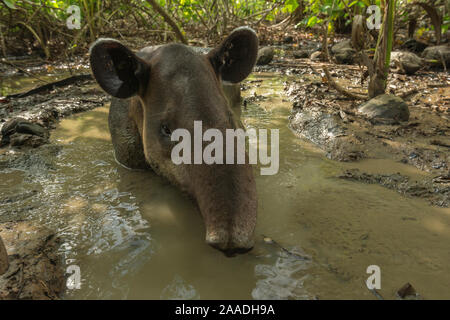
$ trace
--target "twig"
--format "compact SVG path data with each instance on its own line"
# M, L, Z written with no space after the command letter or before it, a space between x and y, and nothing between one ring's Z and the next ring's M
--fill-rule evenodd
M22 72L42 82L47 83L49 82L45 80L44 80L33 74L27 71L26 70L21 68L9 61L5 59L1 59L0 62L4 64L12 67L15 68L21 72Z
M379 300L386 300L378 293L379 292L375 289L368 288L366 283L364 281L364 284L373 295Z
M295 257L300 260L310 260L310 258L291 251L287 249L271 238L264 235L261 235L265 238L270 239L270 242L268 242L277 246L283 251L290 255Z
M363 95L351 92L347 90L335 82L328 70L328 68L324 66L323 69L325 73L329 86L333 88L340 93L346 96L347 97L358 100L365 100L369 97Z

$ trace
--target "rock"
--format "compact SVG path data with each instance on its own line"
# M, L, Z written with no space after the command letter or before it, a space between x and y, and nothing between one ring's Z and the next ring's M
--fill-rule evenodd
M49 134L48 129L36 123L30 122L22 118L14 118L9 120L3 125L1 130L2 138L0 144L2 146L9 144L13 146L28 146L35 147L39 146L48 142L48 138Z
M350 64L354 62L354 57L356 53L356 52L352 47L351 40L344 40L332 46L331 51L333 53L336 60L339 64Z
M321 51L316 51L312 53L310 57L311 60L320 60L322 53Z
M48 143L48 140L39 136L28 134L14 133L9 137L10 145L13 146L26 146L35 148L44 144Z
M9 268L9 264L8 255L5 247L1 237L0 238L0 275L4 274L8 269Z
M432 46L427 48L423 51L422 56L424 59L429 60L435 60L439 61L434 65L443 67L442 63L442 59L444 61L447 67L450 67L450 45L448 44L444 44L446 45Z
M408 121L409 117L409 110L407 104L400 98L393 95L383 94L369 100L358 107L358 112L366 116L372 123L377 124L394 124L400 121Z
M293 54L294 58L299 59L304 58L308 58L309 56L309 50L305 50L307 49L303 50L299 50L293 51Z
M331 51L335 54L343 50L348 49L353 49L352 47L351 40L349 39L345 40L344 40L340 42L339 42L332 46Z
M338 64L351 64L354 62L356 51L353 49L345 49L335 54L334 56Z
M401 73L405 73L411 75L418 71L423 66L422 59L415 54L411 52L392 51L391 54L391 67L396 66Z
M9 120L4 123L1 129L1 133L3 137L6 136L8 136L15 132L15 128L16 128L18 123L21 122L26 122L27 120L17 117L19 118L14 118Z
M46 137L48 135L48 131L42 126L36 123L26 122L18 122L16 128L16 132L21 133L23 133L35 135L42 137Z
M256 64L259 65L266 65L270 63L273 59L275 52L275 50L271 47L264 47L258 50L258 56Z
M283 43L290 44L294 41L294 38L291 36L286 36L283 41L285 42Z
M404 299L406 297L412 295L416 296L416 291L412 285L408 282L400 288L397 292L398 296Z
M403 43L400 48L417 54L420 53L421 53L426 49L428 45L425 43L418 41L414 39L409 39Z

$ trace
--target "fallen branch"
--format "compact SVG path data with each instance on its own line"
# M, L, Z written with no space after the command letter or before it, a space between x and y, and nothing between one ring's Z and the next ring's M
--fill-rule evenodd
M80 74L82 75L77 75L61 80L43 85L22 93L14 94L6 96L6 99L15 98L22 98L35 94L39 93L44 91L51 90L57 87L61 87L66 86L79 81L89 80L93 79L91 74Z
M335 82L328 70L328 68L324 66L323 69L325 73L329 86L333 88L340 93L347 97L358 100L365 100L368 98L367 96L351 92L341 86Z

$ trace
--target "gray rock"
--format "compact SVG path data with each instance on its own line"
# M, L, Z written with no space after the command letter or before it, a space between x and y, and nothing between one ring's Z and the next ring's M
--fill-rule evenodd
M343 50L349 49L353 49L350 38L346 40L342 40L344 41L339 42L332 46L331 50L333 54L335 54Z
M0 237L0 275L4 274L8 269L9 268L9 264L8 255L4 244L3 243L1 236Z
M421 42L414 39L408 39L405 43L401 45L401 48L408 51L418 54L423 52L428 46L426 43Z
M423 64L422 59L415 54L411 52L392 51L391 54L391 67L397 67L401 73L405 73L409 75L413 74L422 68Z
M354 57L356 53L356 52L352 47L351 40L344 40L332 46L331 51L334 55L336 60L339 64L352 64L354 61Z
M8 136L15 132L16 127L19 122L24 122L28 121L22 118L18 117L9 120L4 123L1 129L1 132L2 136Z
M353 49L344 49L334 55L335 59L336 59L337 63L342 64L351 64L354 62L355 58L356 51Z
M42 126L36 123L26 122L18 122L17 126L16 127L16 132L21 133L36 135L40 137L46 137L48 134L48 130Z
M304 58L308 58L310 53L309 50L305 49L303 50L299 50L293 51L293 54L294 58L299 59Z
M322 56L322 52L320 51L316 51L312 53L310 57L311 60L320 60L321 56Z
M448 44L444 44L446 45L432 46L427 48L423 51L422 56L424 59L429 60L435 60L439 61L439 62L435 64L438 66L442 66L442 60L444 60L447 67L449 67L450 65L450 45Z
M393 95L384 94L376 97L362 104L358 108L358 112L366 116L372 123L379 124L394 124L400 121L408 121L409 117L409 110L407 104L400 98Z
M49 141L48 140L42 137L30 134L20 133L14 133L9 137L10 145L13 146L25 146L32 147L34 148L42 145L47 143Z
M271 47L264 47L258 50L258 56L256 64L259 65L266 65L270 63L273 59L275 52L275 50Z
M43 144L47 142L49 134L48 129L36 123L30 122L22 118L13 118L8 121L3 125L1 130L2 138L0 144L1 147L10 143L14 146L19 146L26 145L36 147Z

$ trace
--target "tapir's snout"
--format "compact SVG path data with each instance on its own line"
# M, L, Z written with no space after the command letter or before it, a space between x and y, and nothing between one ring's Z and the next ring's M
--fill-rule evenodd
M257 211L257 200L256 185L253 174L252 167L246 163L242 165L215 165L204 168L200 171L204 174L198 177L203 183L196 181L195 185L199 187L195 193L198 205L205 222L206 233L205 238L206 243L230 256L247 252L253 248L254 244L254 233L256 225Z

